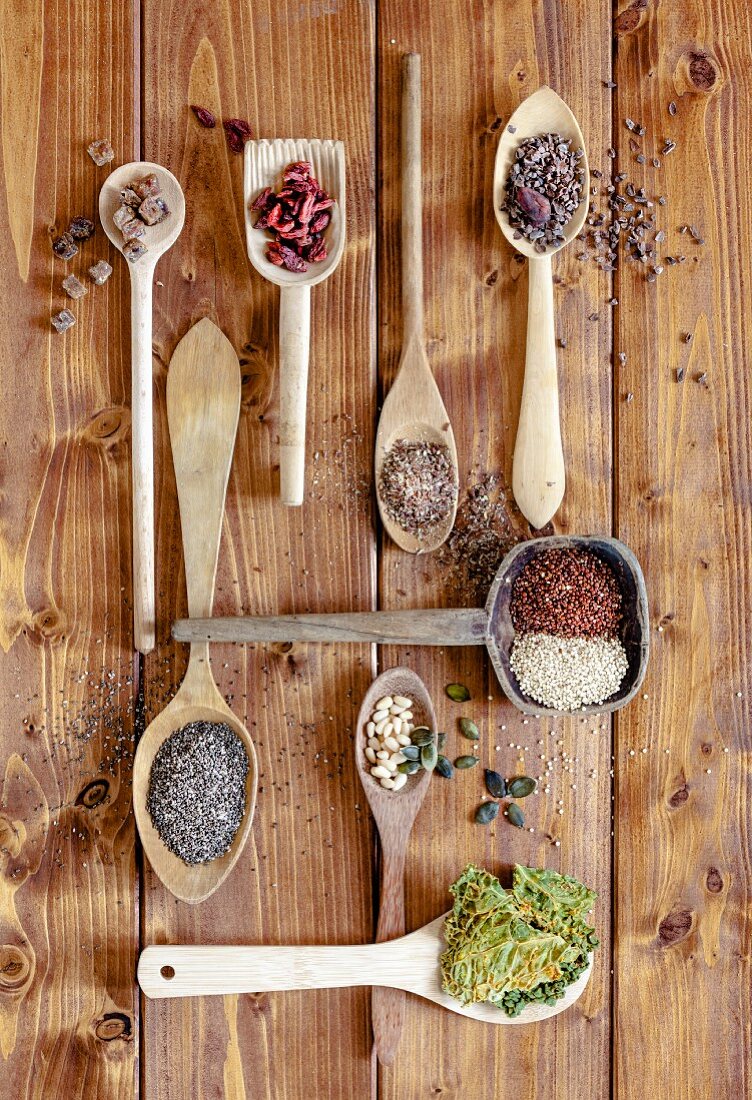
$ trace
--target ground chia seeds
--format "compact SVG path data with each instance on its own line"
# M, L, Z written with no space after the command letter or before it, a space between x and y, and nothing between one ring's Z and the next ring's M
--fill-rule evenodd
M192 722L172 733L159 749L152 764L146 805L156 830L167 848L189 865L214 860L229 850L245 813L245 782L249 767L248 757L242 741L226 723Z
M436 526L446 520L454 507L458 490L449 449L444 443L400 440L395 442L384 457L379 480L379 495L385 512L401 529L419 539L427 537Z

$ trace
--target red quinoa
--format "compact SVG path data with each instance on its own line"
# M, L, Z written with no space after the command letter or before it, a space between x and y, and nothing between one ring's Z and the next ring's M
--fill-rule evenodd
M514 628L519 633L544 633L566 638L617 637L622 609L622 596L618 581L611 567L591 552L575 548L556 548L538 554L524 567L514 583L510 607Z

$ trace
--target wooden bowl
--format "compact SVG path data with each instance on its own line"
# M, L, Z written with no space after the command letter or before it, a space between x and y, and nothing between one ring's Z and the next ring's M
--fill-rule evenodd
M642 684L648 663L650 634L647 592L641 567L632 551L622 542L613 538L594 536L557 536L536 538L519 544L504 557L490 591L486 606L489 622L487 643L496 674L507 697L525 714L557 716L610 713L622 708L632 700ZM623 600L622 622L619 635L627 655L628 668L618 692L602 704L591 704L574 711L563 711L538 704L522 692L510 664L510 654L515 634L510 611L512 587L523 568L538 554L554 548L575 548L586 549L610 565L620 584Z

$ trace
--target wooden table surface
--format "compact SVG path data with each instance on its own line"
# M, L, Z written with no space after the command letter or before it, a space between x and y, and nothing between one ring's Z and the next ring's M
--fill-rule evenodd
M752 509L749 273L751 30L746 0L622 0L612 5L574 0L452 0L431 4L338 0L10 0L0 6L2 345L4 367L0 406L0 671L3 737L0 992L0 1098L274 1100L515 1096L516 1100L750 1098L750 767ZM187 654L168 639L171 620L186 609L180 535L163 400L167 365L177 342L197 318L211 316L231 339L242 365L243 403L222 544L215 611L225 614L471 605L482 594L447 557L410 558L380 538L369 473L379 400L391 382L400 348L398 118L400 56L409 49L422 53L426 339L430 359L455 427L464 493L496 475L499 517L517 539L531 536L508 494L524 357L527 274L499 233L489 195L499 129L523 97L547 82L569 102L584 129L591 165L608 173L607 147L617 149L616 167L668 203L655 209L667 236L660 253L687 256L650 284L634 264L607 274L571 247L554 260L562 417L568 487L551 530L619 535L643 563L651 602L652 656L643 694L613 721L528 722L504 701L482 650L379 650L364 645L215 647L213 669L235 712L248 724L260 755L260 790L252 837L232 876L212 899L194 909L169 897L139 855L130 803L132 740L179 683ZM353 762L353 719L375 670L400 661L424 676L452 740L459 711L442 692L449 680L469 684L484 764L539 774L551 758L550 793L526 800L527 830L472 824L481 789L480 771L433 783L410 845L406 881L408 926L416 928L447 908L447 886L470 859L505 874L515 861L571 872L599 891L595 918L602 941L588 991L571 1011L540 1026L486 1028L410 998L398 1061L387 1071L373 1064L367 989L144 1003L133 981L139 947L152 942L353 943L374 935L376 842ZM192 117L188 103L250 120L256 135L340 137L347 149L347 250L336 275L314 291L306 503L288 511L277 502L277 292L250 269L243 238L242 159ZM186 189L186 229L156 270L154 327L158 649L140 663L131 649L128 274L100 229L69 270L106 257L116 268L109 282L72 306L78 324L64 337L49 329L66 266L51 257L50 236L76 214L93 215L106 168L96 169L84 149L96 137L111 137L119 163L142 156L171 168ZM625 117L645 125L646 165L637 163ZM667 137L678 144L657 170L650 162ZM704 245L677 229L695 225Z

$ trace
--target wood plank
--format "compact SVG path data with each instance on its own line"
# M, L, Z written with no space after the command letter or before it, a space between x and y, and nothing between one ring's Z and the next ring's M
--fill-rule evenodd
M618 382L618 530L642 560L652 601L653 651L644 700L625 711L618 723L616 859L616 1095L622 1100L642 1094L644 1081L665 1100L695 1096L751 1096L749 999L750 771L746 758L751 682L749 623L752 533L751 402L745 350L751 340L746 278L750 215L746 106L752 89L749 5L729 0L711 4L683 0L671 5L629 6L617 17L617 119L629 116L646 126L645 150L659 150L666 136L678 142L659 170L644 169L647 186L668 196L658 220L668 235L660 253L688 257L649 286L632 266L620 271L617 345L628 357ZM620 163L641 183L622 122L618 125ZM683 224L695 225L706 242L702 246L676 231ZM675 118L667 112L670 100L678 104Z
M593 165L610 141L610 101L599 85L611 66L607 12L582 3L398 4L388 1L379 6L380 113L380 359L384 389L392 379L400 349L398 162L399 57L407 50L420 51L423 61L423 139L426 338L429 357L454 425L464 486L474 487L490 472L508 486L521 391L526 315L526 274L499 232L490 198L498 131L522 98L546 82L565 97L582 125ZM382 653L384 665L404 662L419 671L430 686L452 757L463 751L455 723L468 710L482 729L481 758L506 773L545 774L541 753L555 761L548 793L526 800L527 825L536 832L516 832L504 819L484 832L471 818L483 791L481 768L459 774L451 784L435 779L415 828L407 869L407 921L412 929L437 916L447 907L447 886L470 860L506 874L512 861L549 866L579 876L599 892L596 920L603 942L589 991L571 1011L538 1028L482 1029L415 1000L409 1000L405 1031L395 1066L380 1073L380 1095L397 1100L410 1100L436 1093L443 1096L606 1097L609 1085L610 723L563 722L527 722L504 700L485 654L475 649L438 651L390 649ZM567 532L610 532L611 417L607 278L575 261L576 246L555 259L557 332L569 345L559 355L562 420L568 488L554 528ZM448 604L472 606L486 593L456 570L452 553L412 559L385 544L380 573L383 606L397 608ZM507 496L497 518L512 540L530 534ZM464 708L449 703L443 687L455 679L469 685L474 700ZM566 772L562 753L578 760ZM585 320L592 311L600 311L600 324Z
M49 242L78 213L96 219L96 196L108 169L95 167L85 148L95 137L110 137L118 158L130 159L136 145L133 109L134 5L82 0L63 17L59 4L33 0L0 6L0 207L3 289L0 316L4 381L0 403L2 510L0 529L0 622L3 752L0 762L1 895L0 914L0 1094L3 1098L93 1096L107 1100L132 1096L139 1028L132 966L137 944L136 885L129 763L117 764L118 755L131 752L134 696L130 604L128 278L101 230L68 265L54 259ZM94 287L84 272L101 257L117 268L107 286ZM70 271L81 276L90 294L72 304L59 285ZM77 325L63 337L50 328L50 315L69 305Z
M158 275L156 337L159 427L158 554L158 650L147 662L147 709L158 710L183 669L184 651L168 643L170 621L185 609L179 528L164 414L165 369L178 338L203 314L215 319L238 351L243 374L243 408L230 483L215 610L277 613L368 609L376 603L370 475L375 378L372 325L373 147L373 33L368 6L355 3L242 3L232 0L186 6L171 0L145 0L145 155L170 167L185 185L188 211L185 232ZM372 672L371 647L281 645L262 648L213 647L213 666L221 688L255 740L261 770L257 815L247 849L233 873L214 898L194 909L176 903L146 869L143 942L345 943L368 940L373 935L371 885L371 824L352 761L352 725ZM221 116L246 116L258 137L336 137L346 142L348 238L345 258L334 276L314 291L306 501L300 510L278 504L277 290L253 272L245 255L242 200L242 158L229 154L221 129L201 130L187 107L191 103L205 105ZM368 998L364 989L145 1005L144 1097L302 1097L329 1095L367 1096L370 1088Z

